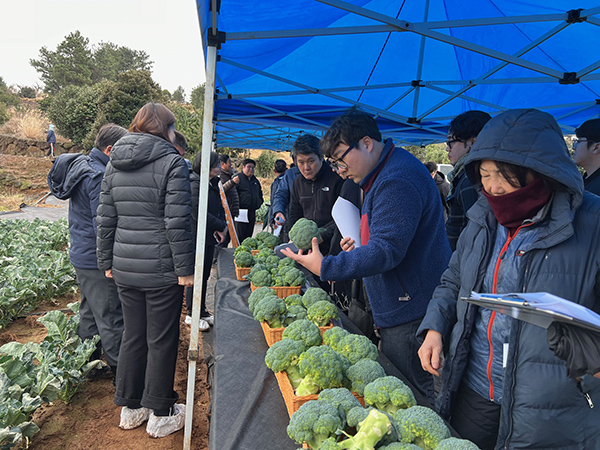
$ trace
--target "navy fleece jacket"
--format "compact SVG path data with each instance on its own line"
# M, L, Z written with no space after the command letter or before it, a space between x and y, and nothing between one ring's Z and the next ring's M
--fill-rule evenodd
M447 267L451 252L445 232L443 211L436 185L424 165L412 155L401 148L394 148L392 141L388 138L380 156L378 164L360 183L365 193L362 224L368 224L370 237L367 244L348 252L343 252L338 255L325 257L321 266L321 279L335 281L363 278L377 327L385 328L397 326L423 317L434 290L439 283L441 275ZM366 234L363 228L361 235Z

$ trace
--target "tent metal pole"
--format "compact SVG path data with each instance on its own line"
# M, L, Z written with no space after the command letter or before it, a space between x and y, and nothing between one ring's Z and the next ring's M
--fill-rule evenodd
M420 81L422 77L424 58L426 40L425 36L421 36L421 40L420 44L418 65L415 80ZM418 113L419 99L421 85L415 86L415 91L413 99L413 110L412 117L417 117ZM424 16L423 21L426 23L428 19L428 13L430 5L430 0L426 0L424 8Z
M190 342L188 352L188 376L186 402L186 412L184 436L184 450L190 450L194 403L194 396L196 373L196 365L200 355L199 346L199 324L202 293L207 286L203 286L205 238L206 234L208 202L209 174L210 169L209 164L212 147L215 81L217 54L217 48L213 46L207 46L205 94L201 162L200 185L196 242L196 254L194 278L194 288Z

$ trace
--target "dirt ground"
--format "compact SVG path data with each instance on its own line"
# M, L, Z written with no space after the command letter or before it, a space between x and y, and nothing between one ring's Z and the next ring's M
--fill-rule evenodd
M114 388L110 377L86 382L69 405L56 401L48 405L43 405L34 413L33 420L41 430L31 439L30 450L82 450L92 449L115 450L138 450L183 449L184 430L160 439L149 438L144 425L134 430L125 431L118 428L120 408L113 404ZM41 342L46 334L46 328L35 320L45 311L56 309L68 309L67 304L78 300L78 294L63 297L54 302L47 302L27 317L18 319L0 333L0 345L10 341L27 342ZM201 359L197 365L194 413L191 448L197 450L207 450L208 446L209 423L208 419L209 403L209 385L207 381L207 367L202 356L202 340L200 340ZM184 323L185 314L181 314L181 333L176 372L175 389L179 394L181 403L185 403L187 388L187 353L191 328Z

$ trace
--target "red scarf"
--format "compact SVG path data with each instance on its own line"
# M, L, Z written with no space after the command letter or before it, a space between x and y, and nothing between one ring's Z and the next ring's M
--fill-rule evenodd
M514 230L520 226L524 220L533 218L545 204L549 201L551 194L542 179L538 178L524 187L510 193L498 196L489 195L483 188L482 190L484 195L488 200L495 216L499 223L510 230Z

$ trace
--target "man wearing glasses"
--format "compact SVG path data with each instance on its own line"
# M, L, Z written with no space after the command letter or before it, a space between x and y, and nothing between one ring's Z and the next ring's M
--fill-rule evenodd
M483 111L474 110L465 112L457 116L451 121L448 131L448 140L446 144L446 149L450 163L454 166L453 171L449 173L447 177L450 184L450 189L447 202L449 212L446 224L446 232L452 251L454 251L460 234L467 224L468 220L466 213L477 200L478 193L475 187L471 185L464 169L464 161L482 128L490 120L491 116Z
M344 253L323 257L318 248L317 239L313 239L313 250L307 255L295 254L289 250L284 253L300 263L323 280L336 281L363 278L375 322L381 338L381 350L415 387L433 403L434 389L432 376L423 370L417 352L420 345L415 335L433 292L447 266L451 253L444 229L444 215L436 186L424 165L404 149L395 148L391 138L384 141L373 117L357 110L350 110L335 121L321 140L321 149L331 165L343 178L350 179L360 186L365 193L361 221L361 246L354 248L352 239L344 238L341 243Z
M576 137L573 141L574 158L574 162L585 170L584 179L584 189L594 194L600 195L600 157L600 118L595 118L584 122L576 131Z

